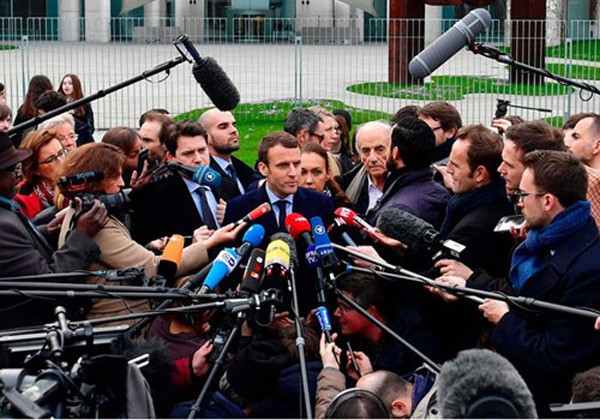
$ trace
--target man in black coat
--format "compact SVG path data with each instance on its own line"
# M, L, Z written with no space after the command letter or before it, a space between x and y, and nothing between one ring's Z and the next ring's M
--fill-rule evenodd
M0 276L5 277L67 272L86 269L99 257L100 250L91 238L108 222L108 213L103 204L96 200L90 210L79 217L76 227L63 246L57 250L54 245L63 218L56 219L39 229L22 214L17 203L12 200L18 192L18 185L23 175L21 162L31 155L31 151L15 149L10 139L4 132L0 132L0 233ZM61 300L36 299L4 297L2 305L5 310L0 317L0 329L35 325L50 322L54 319L53 311L55 306L61 304ZM73 279L53 279L53 282L62 281L66 282ZM69 316L77 315L70 312Z
M145 244L155 239L176 234L187 236L193 235L195 230L204 225L211 229L219 228L217 212L219 205L219 199L218 192L214 189L199 185L186 177L177 173L166 180L145 187L132 193L132 224L131 228L132 238L141 244ZM209 162L209 154L206 139L207 133L197 122L183 121L170 127L165 143L167 159L194 167L201 165L208 166Z
M586 200L587 177L585 168L575 157L565 152L537 151L525 156L525 168L520 185L519 201L529 232L526 239L514 252L509 280L520 296L557 303L571 307L599 308L600 303L600 237L590 211L590 203ZM479 307L485 318L496 326L491 337L491 345L517 368L527 383L534 397L540 417L549 417L548 403L567 403L570 398L570 383L575 374L600 364L600 336L593 328L591 321L554 311L528 312L509 307L502 301L488 300Z
M228 111L221 111L214 108L206 111L202 114L198 121L208 133L208 146L210 154L210 167L220 173L222 181L219 191L221 198L227 202L232 199L240 195L244 194L252 182L258 178L255 174L252 168L232 154L240 149L240 145L239 132L236 126L236 121L232 113Z

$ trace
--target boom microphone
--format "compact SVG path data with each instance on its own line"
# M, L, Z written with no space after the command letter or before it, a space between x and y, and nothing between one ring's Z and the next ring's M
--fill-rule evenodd
M253 221L259 218L268 213L272 210L270 203L265 202L253 210L241 219L234 223L234 228L245 222Z
M489 27L491 23L491 17L489 12L485 9L479 8L472 11L459 21L455 23L452 27L411 60L408 67L410 74L414 77L422 79L428 76L464 47L470 45L474 42L476 36Z
M174 282L176 273L182 258L182 254L184 246L184 238L180 235L172 235L167 244L164 250L157 268L157 275L164 277L167 281L167 286L171 288Z
M444 240L431 224L403 210L396 208L389 208L380 212L377 221L377 225L383 234L400 241L407 245L405 257L410 258L424 255L435 259L441 252L456 258L460 258L460 254L466 247L452 240Z
M195 61L192 71L194 77L204 91L216 107L223 111L233 110L238 104L240 100L240 96L238 90L224 71L212 57L200 57L199 53L185 33L177 38L175 42L180 42L186 49Z
M188 177L194 182L200 185L212 188L220 188L222 177L218 172L207 166L200 166L194 167L173 161L168 161L167 164L169 168L171 168Z

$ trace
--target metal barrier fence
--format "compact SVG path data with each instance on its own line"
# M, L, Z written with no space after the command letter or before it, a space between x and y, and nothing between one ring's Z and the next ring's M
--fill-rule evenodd
M535 89L531 86L517 88L508 84L509 72L507 66L467 51L460 52L429 77L424 85L407 86L387 84L389 59L394 69L402 59L398 54L389 58L387 21L372 19L367 26L363 20L349 19L173 19L155 19L151 22L142 19L120 18L94 22L72 21L56 18L0 18L0 81L6 85L8 105L15 111L25 96L28 80L36 74L45 74L57 85L65 73L78 73L84 85L84 93L91 94L138 75L179 55L169 41L184 31L194 41L201 55L214 57L238 87L243 102L262 103L283 99L295 102L317 99L341 100L346 106L390 113L407 104L421 105L433 100L448 100L460 110L465 123L489 123L495 112L497 99L509 100L516 105L552 109L551 115L520 109L508 112L530 119L597 111L599 99L589 94L558 86L550 80ZM93 102L98 129L121 125L136 127L139 114L150 108L166 108L175 114L212 105L192 76L190 65L183 64L171 70L169 75L156 76ZM597 23L590 21L571 21L568 28L566 22L546 22L546 28L552 27L553 33L569 35L569 39L558 40L560 45L546 48L546 67L566 77L593 84L600 78L600 41L591 38L597 34ZM480 42L503 48L509 48L516 25L521 25L521 36L543 38L546 33L535 28L533 22L494 22L492 27L478 38ZM423 25L426 45L455 22L444 20L412 21L391 21L396 25ZM246 117L254 120L268 119L270 114L268 108ZM97 30L106 32L108 42L90 42ZM403 45L411 40L398 36L397 40ZM66 31L74 41L63 41Z

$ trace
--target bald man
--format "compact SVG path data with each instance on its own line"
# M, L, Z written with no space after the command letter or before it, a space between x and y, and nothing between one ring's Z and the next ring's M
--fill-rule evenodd
M210 167L220 173L222 177L222 183L220 189L221 197L226 201L236 197L245 193L251 183L257 178L252 168L232 154L240 149L240 140L235 118L231 112L227 111L221 111L215 108L203 112L198 121L208 133L208 146L210 154Z

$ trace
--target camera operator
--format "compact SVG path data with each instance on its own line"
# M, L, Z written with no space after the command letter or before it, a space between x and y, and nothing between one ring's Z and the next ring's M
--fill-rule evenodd
M65 159L58 176L67 176L96 171L104 173L102 181L92 181L82 186L83 191L96 197L101 194L116 194L124 184L122 177L122 163L125 155L118 147L103 143L85 144L73 152ZM111 214L107 223L93 238L101 252L92 267L93 270L119 269L135 266L143 266L148 277L156 275L160 257L133 240L128 229L120 222L116 216ZM237 234L246 224L239 225L236 229L232 224L217 230L210 238L195 243L183 249L182 258L176 274L176 278L191 273L208 262L207 250L219 244L234 240ZM91 319L134 312L144 311L148 309L148 301L128 301L116 299L96 299L87 317ZM60 234L59 243L62 243L69 238L72 231L72 221L78 219L78 213L71 207L67 213ZM88 278L88 283L102 283L102 279L98 277ZM61 186L62 194L69 194L62 185ZM131 281L114 283L131 285Z
M16 150L6 133L0 132L0 232L0 273L4 276L15 276L67 272L86 268L100 256L100 248L90 239L109 222L107 211L100 202L95 200L90 210L82 214L73 228L73 232L57 251L54 244L62 222L62 218L56 218L46 226L41 226L38 230L21 211L17 203L12 200L18 192L18 185L22 178L22 161L31 155L31 150ZM53 312L57 302L41 301L20 298L10 299L3 299L3 307L11 310L0 317L0 328L8 328L49 322L54 319Z

